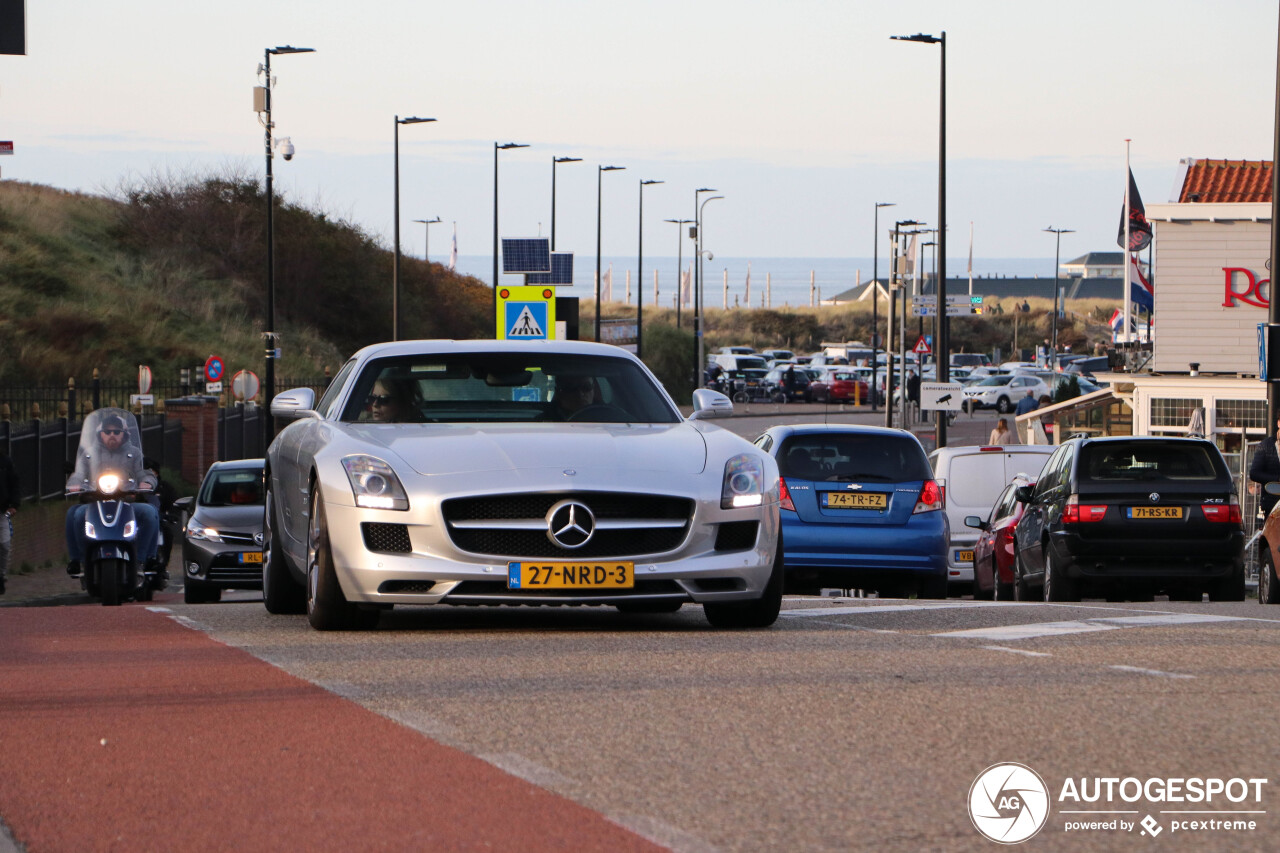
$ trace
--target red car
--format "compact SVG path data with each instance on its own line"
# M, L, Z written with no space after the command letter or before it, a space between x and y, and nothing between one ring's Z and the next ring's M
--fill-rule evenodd
M965 525L978 529L981 533L974 547L973 557L974 575L973 595L975 599L1013 601L1013 568L1015 556L1014 530L1023 513L1024 505L1016 500L1014 493L1019 486L1026 485L1034 486L1036 481L1018 476L999 494L987 519L976 516L966 516Z
M808 386L808 395L812 402L854 402L856 393L856 402L860 404L868 403L868 383L858 378L857 374L846 370L831 370L825 372Z

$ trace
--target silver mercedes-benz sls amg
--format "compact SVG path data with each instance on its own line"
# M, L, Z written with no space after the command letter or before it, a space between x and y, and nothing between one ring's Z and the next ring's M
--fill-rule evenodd
M399 604L609 605L630 613L674 612L687 602L699 603L714 627L768 627L779 613L782 585L777 463L745 440L705 420L732 412L731 401L714 391L698 390L687 421L646 366L624 349L594 343L432 340L377 344L355 353L317 401L312 389L287 390L270 401L274 417L293 420L269 446L266 464L263 581L265 607L272 613L307 613L313 628L372 629L383 611Z

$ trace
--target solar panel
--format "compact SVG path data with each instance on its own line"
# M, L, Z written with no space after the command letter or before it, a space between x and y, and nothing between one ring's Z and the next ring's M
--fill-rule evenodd
M502 238L503 273L511 274L549 273L551 269L550 258L550 238Z
M573 265L574 253L554 253L550 254L551 269L550 273L534 273L526 276L526 284L573 285Z

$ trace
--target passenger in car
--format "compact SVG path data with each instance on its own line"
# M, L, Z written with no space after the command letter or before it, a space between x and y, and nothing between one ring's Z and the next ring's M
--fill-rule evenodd
M548 413L549 418L555 420L568 420L573 415L586 407L600 403L599 389L594 378L582 376L560 376L555 378L555 387L551 407Z

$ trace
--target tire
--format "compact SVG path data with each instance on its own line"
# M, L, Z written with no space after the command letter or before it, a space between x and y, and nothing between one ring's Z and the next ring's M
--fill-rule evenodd
M998 586L998 578L996 571L995 560L993 555L992 562L992 588L989 590L982 590L979 583L977 570L975 565L975 570L973 584L973 596L975 600L994 600L996 586Z
M274 534L277 516L268 475L264 499L263 546L264 554L262 567L263 599L266 610L273 614L299 614L306 611L305 591L294 582L284 561L283 550Z
M770 627L776 620L781 606L784 576L784 556L782 538L779 533L772 570L761 597L753 601L710 602L704 603L704 612L707 619L714 628L732 630Z
M918 581L917 597L921 599L940 600L948 598L948 582L945 568L941 575L929 576Z
M739 391L732 394L732 402L737 403L747 403L749 398L746 392Z
M1013 406L1008 398L1002 395L997 401L996 406L997 411L1002 414L1007 414L1013 410Z
M1280 604L1280 581L1277 577L1276 567L1271 552L1270 546L1263 542L1262 560L1259 573L1258 598L1260 604Z
M341 588L334 569L323 502L320 494L319 483L314 483L312 489L311 513L308 528L306 608L310 625L317 630L365 630L375 627L381 614L377 609L363 609L347 600Z
M119 606L122 601L122 594L120 577L123 569L122 561L116 560L104 560L98 564L98 584L103 606Z
M614 605L620 612L630 614L660 614L677 612L685 602L676 598L675 600L669 600L622 602Z
M222 594L221 588L203 582L187 580L184 584L184 602L188 604L197 604L219 602Z
M1234 602L1245 600L1245 584L1243 566L1239 566L1233 571L1232 575L1226 578L1212 583L1209 587L1208 592L1210 601Z
M993 592L994 592L993 600L998 601L1013 601L1015 597L1014 585L1010 583L1001 583L997 580L994 586Z
M785 404L787 401L787 395L781 391L777 391L772 394L772 402L776 404Z
M1013 588L1014 600L1021 602L1034 600L1030 587L1025 578L1025 571L1020 556L1015 556L1014 579Z
M1046 546L1044 550L1045 569L1043 587L1043 600L1047 602L1074 602L1080 600L1077 583L1066 575L1061 566L1055 566L1055 561L1051 548Z

